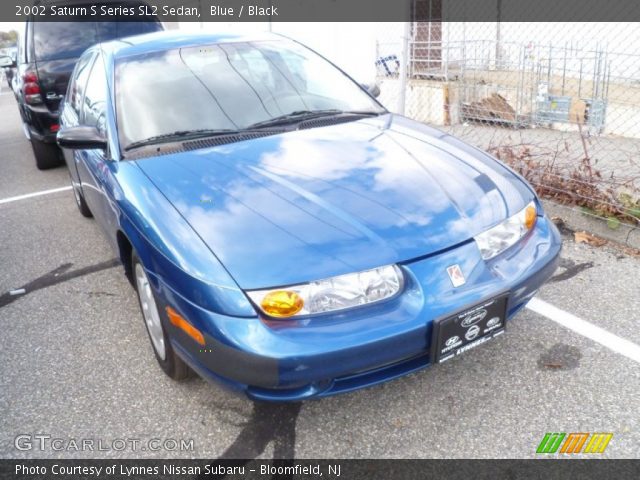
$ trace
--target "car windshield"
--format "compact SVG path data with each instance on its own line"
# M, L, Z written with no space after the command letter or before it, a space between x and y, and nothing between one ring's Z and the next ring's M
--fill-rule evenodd
M123 148L150 139L193 131L235 131L255 127L267 128L272 119L279 123L291 116L293 120L320 113L355 112L377 114L386 111L346 75L312 51L293 42L271 41L226 43L169 50L126 57L116 63L116 103L120 142Z

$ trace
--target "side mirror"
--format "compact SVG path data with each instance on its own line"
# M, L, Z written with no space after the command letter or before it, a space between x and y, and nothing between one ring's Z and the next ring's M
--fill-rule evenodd
M380 89L378 85L374 83L374 84L371 85L367 84L361 84L361 85L369 94L375 98L377 98L380 94L381 93Z
M0 67L5 67L12 68L16 66L16 64L14 60L9 56L2 55L1 57L0 55Z
M75 126L71 127L64 127L59 130L57 134L57 142L60 147L70 149L77 149L84 150L99 149L106 150L107 146L107 142L106 138L96 127L84 126Z

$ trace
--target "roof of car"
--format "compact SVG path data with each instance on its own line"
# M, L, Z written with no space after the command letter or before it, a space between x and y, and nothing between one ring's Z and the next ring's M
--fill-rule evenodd
M235 33L187 33L177 30L172 31L162 31L129 37L100 44L101 51L115 59L123 58L140 54L192 46L245 41L272 40L283 38L278 35L268 33L248 36Z

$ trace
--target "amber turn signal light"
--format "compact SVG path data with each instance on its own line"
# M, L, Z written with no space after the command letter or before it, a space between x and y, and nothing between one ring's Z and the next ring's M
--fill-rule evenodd
M182 330L186 333L198 343L201 345L205 345L205 342L203 334L189 323L189 322L177 313L174 309L170 307L166 307L166 312L172 325L176 326Z
M536 209L534 205L530 205L526 207L525 212L525 226L527 230L531 230L535 224L536 223L537 215Z
M277 290L267 294L263 299L261 303L261 306L264 312L274 317L283 318L292 316L299 312L304 307L304 301L298 293L291 291Z

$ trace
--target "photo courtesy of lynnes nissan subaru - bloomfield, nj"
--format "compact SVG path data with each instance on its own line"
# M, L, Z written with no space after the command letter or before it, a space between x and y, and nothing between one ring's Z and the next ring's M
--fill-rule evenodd
M555 270L562 240L527 182L493 157L443 132L384 110L372 93L322 57L298 43L277 35L256 37L160 32L99 44L86 51L76 64L62 108L57 141L64 151L80 213L95 218L118 254L136 292L157 362L170 377L181 380L194 372L261 401L294 401L346 392L383 382L453 358L504 333L507 322L529 301Z

